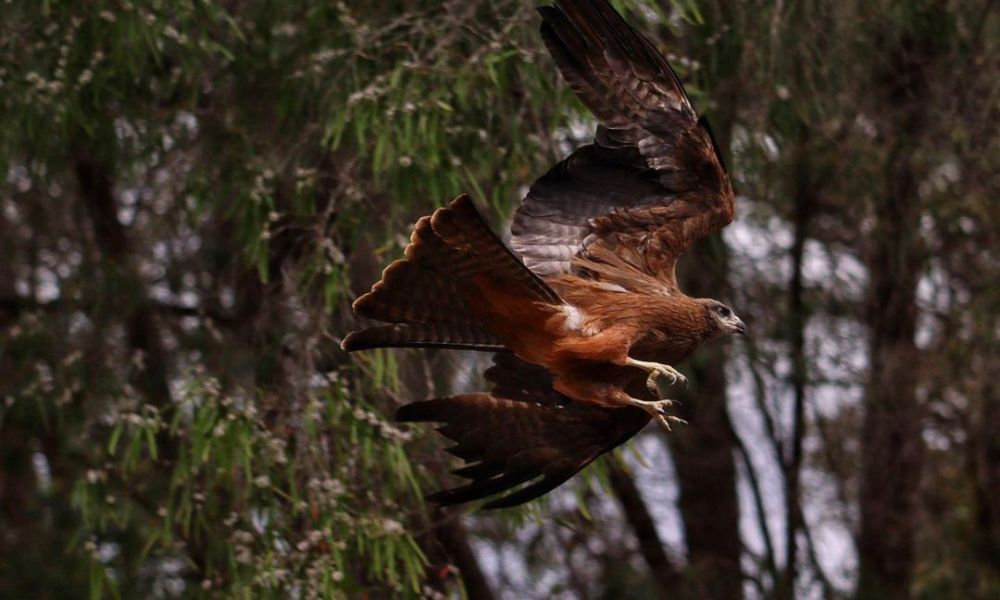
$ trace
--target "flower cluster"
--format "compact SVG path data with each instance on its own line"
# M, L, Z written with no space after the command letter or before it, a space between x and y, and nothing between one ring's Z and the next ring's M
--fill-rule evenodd
M359 407L355 407L351 413L356 420L364 422L376 428L382 437L388 440L398 442L404 442L411 439L412 433L404 430L385 420L378 413Z

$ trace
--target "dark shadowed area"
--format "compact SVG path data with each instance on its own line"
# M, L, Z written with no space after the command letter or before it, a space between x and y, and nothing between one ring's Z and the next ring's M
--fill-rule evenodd
M0 571L0 598L151 597L611 599L997 598L1000 592L1000 21L991 0L764 1L620 0L614 6L668 58L698 110L709 118L737 198L734 224L699 243L678 261L678 283L691 296L719 298L743 317L750 334L706 345L679 366L691 385L664 389L689 424L667 432L652 426L548 495L521 508L476 512L475 506L436 508L423 495L460 484L442 438L427 425L394 423L394 411L410 401L484 390L490 354L449 350L340 350L345 332L374 324L354 317L349 306L402 253L416 220L465 192L502 232L531 182L592 137L595 120L575 97L543 45L534 0L204 1L12 1L0 7Z

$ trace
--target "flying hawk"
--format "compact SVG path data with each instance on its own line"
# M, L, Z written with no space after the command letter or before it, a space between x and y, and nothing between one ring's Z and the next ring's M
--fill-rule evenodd
M349 334L341 346L349 351L380 347L445 347L497 352L486 377L494 386L491 391L416 402L398 409L397 420L442 423L438 431L458 443L447 450L468 463L454 473L472 481L429 497L442 505L468 502L524 486L485 505L494 508L517 505L550 491L602 454L625 442L654 417L669 427L671 400L661 398L655 380L662 375L674 384L685 379L673 366L705 341L746 330L731 308L716 300L689 297L679 289L675 274L676 259L699 239L729 224L734 214L733 190L707 122L698 116L675 73L663 56L604 0L560 0L540 8L542 38L567 82L599 122L594 142L581 147L535 182L514 215L509 249L489 227L466 194L417 222L403 258L389 265L371 291L353 303L355 314L388 323Z

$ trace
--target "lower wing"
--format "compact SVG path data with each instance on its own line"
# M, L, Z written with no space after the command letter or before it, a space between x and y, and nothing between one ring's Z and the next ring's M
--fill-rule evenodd
M496 354L486 377L495 384L493 392L465 394L413 403L399 409L395 417L401 422L433 422L442 424L436 430L457 444L445 450L464 460L466 465L452 472L471 481L467 484L433 494L427 499L442 505L459 504L507 493L483 505L489 509L511 507L533 500L556 488L593 461L631 438L650 420L644 411L634 408L604 408L576 403L552 390L550 374L543 368L526 363L507 353Z

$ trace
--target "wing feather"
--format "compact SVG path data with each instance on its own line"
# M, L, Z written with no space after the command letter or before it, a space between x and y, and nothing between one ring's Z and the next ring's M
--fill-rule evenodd
M430 495L427 499L443 505L458 504L508 493L485 504L484 509L515 506L541 496L567 480L598 457L628 440L650 420L644 411L630 407L612 409L575 403L552 389L552 377L544 368L523 362L508 353L498 353L485 376L495 384L492 392L459 395L413 403L400 408L395 417L401 422L439 422L438 432L456 443L445 451L464 460L466 464L452 473L469 480L467 484Z
M558 0L554 6L540 7L542 38L567 82L600 123L594 142L577 150L534 184L515 214L511 244L533 270L545 277L568 273L595 263L589 247L598 243L613 252L638 250L650 257L641 266L645 273L662 279L666 289L677 289L673 276L675 259L699 239L731 222L733 214L733 196L729 180L706 119L699 118L675 72L651 42L634 29L604 0Z

